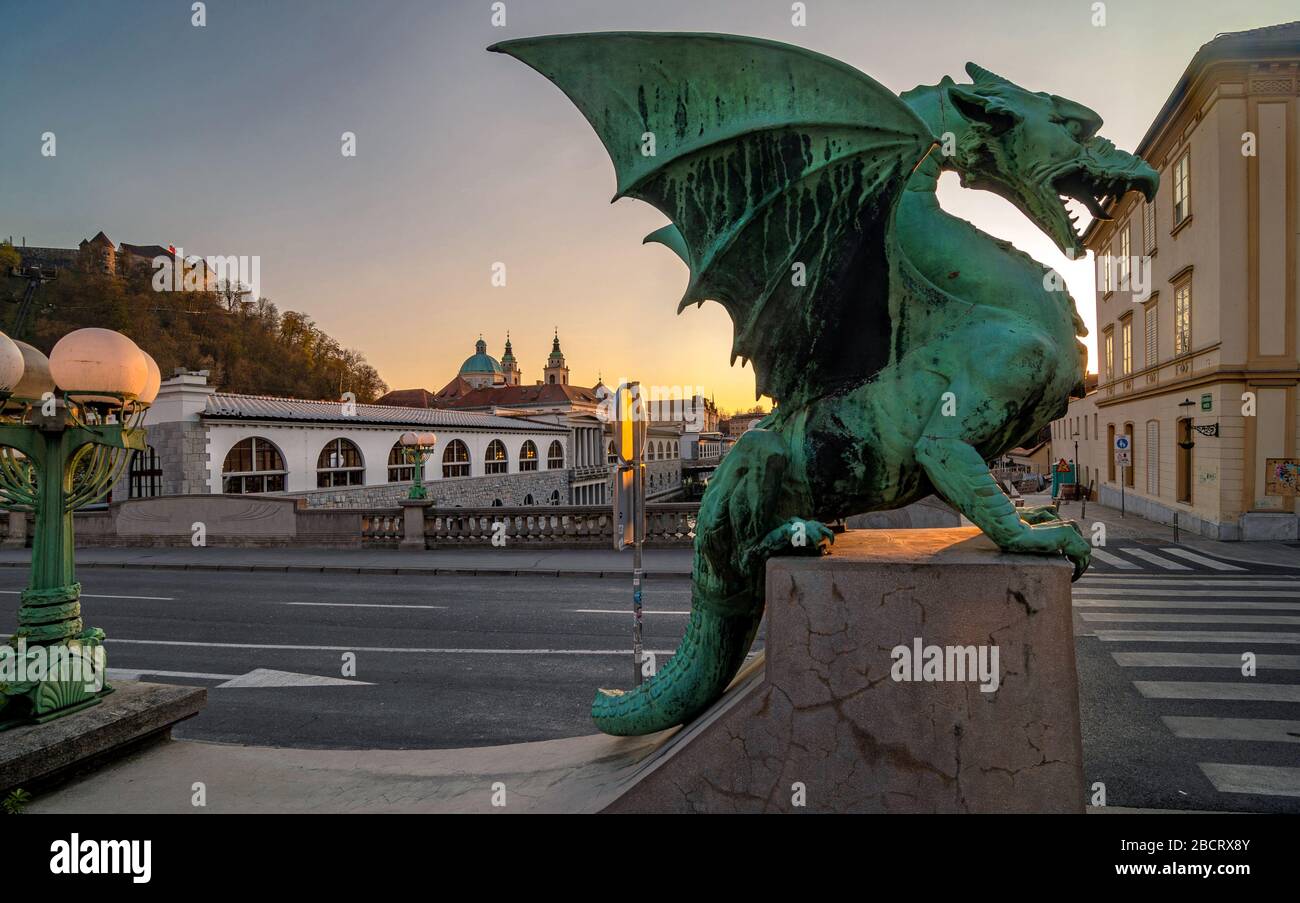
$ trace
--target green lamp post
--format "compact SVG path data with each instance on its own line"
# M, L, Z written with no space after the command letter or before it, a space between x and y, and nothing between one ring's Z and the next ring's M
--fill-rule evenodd
M133 451L146 448L142 417L158 393L161 377L156 363L125 336L110 330L90 328L67 334L55 346L49 359L32 347L0 335L0 498L10 508L35 511L30 582L21 594L17 630L0 649L0 730L26 723L47 721L95 705L111 690L105 682L104 631L84 626L80 606L80 585L75 578L73 511L104 496L125 470Z
M413 483L407 498L414 500L425 500L429 495L423 483L423 469L425 460L433 451L437 441L436 435L431 432L417 432L409 431L402 434L399 440L405 451L407 459L414 465Z

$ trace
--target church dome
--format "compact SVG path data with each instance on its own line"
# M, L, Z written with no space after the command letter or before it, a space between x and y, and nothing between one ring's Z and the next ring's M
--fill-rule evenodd
M500 362L486 353L486 343L481 337L476 344L476 353L465 360L460 369L460 376L495 374L499 374L503 372Z

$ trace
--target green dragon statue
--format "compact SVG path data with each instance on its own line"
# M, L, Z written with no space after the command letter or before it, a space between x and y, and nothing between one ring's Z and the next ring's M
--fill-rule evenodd
M1100 116L1078 103L1018 86L971 63L972 85L944 80L897 96L855 68L800 48L748 37L676 33L602 33L514 39L488 49L513 56L553 81L588 119L614 162L618 194L649 202L672 221L645 239L666 245L688 265L691 277L680 307L713 299L726 307L736 325L732 357L752 361L759 391L778 401L773 413L736 443L712 477L696 525L692 612L680 649L654 678L631 692L599 691L592 710L599 729L614 735L641 735L690 721L718 699L743 662L764 613L764 561L777 554L823 554L833 537L824 522L858 512L893 509L937 493L1006 551L1066 555L1078 578L1089 564L1090 546L1075 525L1057 519L1050 509L1015 509L984 463L1019 445L1065 411L1069 395L1084 379L1086 330L1060 277L1024 253L941 210L934 192L942 170L956 170L963 185L993 191L1015 204L1068 254L1085 251L1063 200L1074 197L1100 218L1107 200L1136 189L1153 199L1159 176L1145 162L1098 136Z

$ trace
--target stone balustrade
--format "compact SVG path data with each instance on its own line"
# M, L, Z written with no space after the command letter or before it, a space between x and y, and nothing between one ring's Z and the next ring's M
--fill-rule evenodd
M611 509L607 506L563 506L438 509L428 505L424 516L425 541L423 546L409 535L404 538L404 548L443 548L503 545L512 548L531 546L555 548L607 548L613 545L614 525ZM646 547L688 547L692 545L699 505L692 503L652 503L647 506Z
M157 547L203 545L219 547L376 548L420 549L493 546L494 537L508 547L567 548L612 548L614 526L610 506L435 507L433 502L402 500L399 507L332 509L310 508L300 499L269 496L199 495L130 500L76 513L74 522L78 546ZM691 547L700 504L687 502L648 503L646 547ZM33 522L30 512L14 511L0 517L0 543L13 549L30 543Z

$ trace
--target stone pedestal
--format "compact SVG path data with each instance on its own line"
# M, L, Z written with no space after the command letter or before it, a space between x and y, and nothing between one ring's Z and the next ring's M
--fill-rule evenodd
M422 551L426 550L425 516L426 510L433 505L433 501L426 499L402 499L399 503L403 511L403 537L398 548L405 551Z
M761 673L741 677L710 712L670 739L644 763L608 811L841 812L1082 812L1086 805L1071 613L1070 568L1063 558L1003 554L974 528L850 531L839 536L828 558L776 558L768 564L766 667Z

